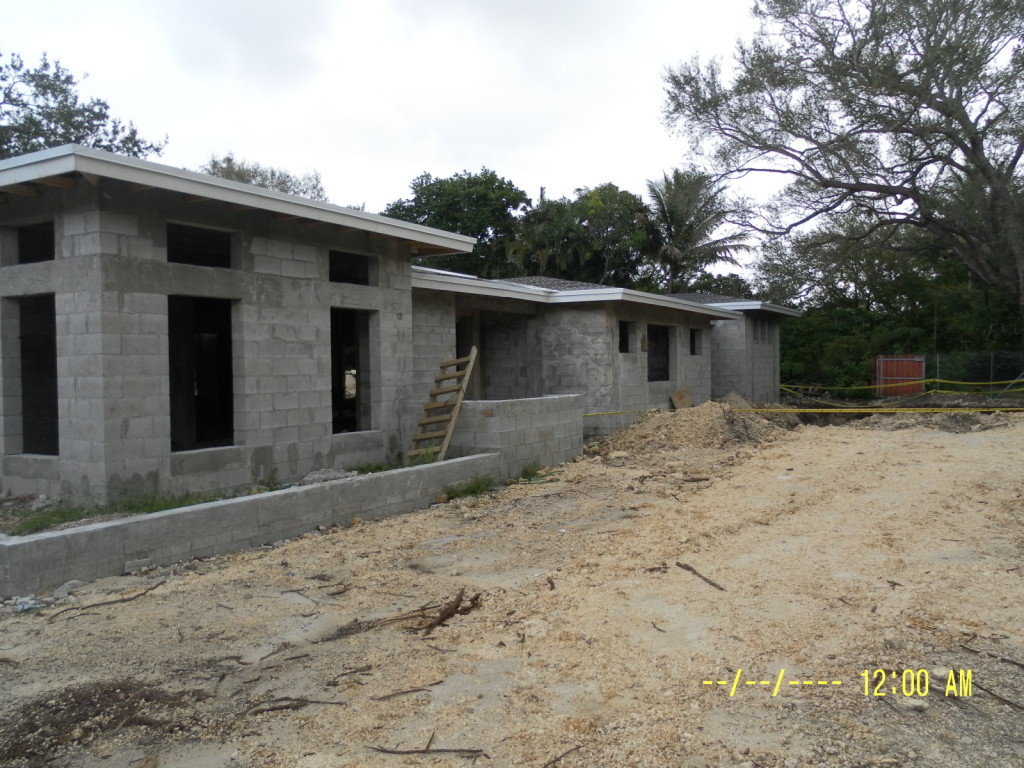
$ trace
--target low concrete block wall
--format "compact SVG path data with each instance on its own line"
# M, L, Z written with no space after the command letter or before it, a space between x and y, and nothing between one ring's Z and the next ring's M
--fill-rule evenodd
M553 466L566 461L581 451L583 440L582 395L573 394L509 400L464 401L452 440L450 450L457 453L473 453L483 451L494 451L501 455L501 474L505 477L517 477L526 465L536 462L543 466Z
M0 596L24 595L52 588L72 579L89 580L123 573L149 565L164 565L196 557L206 557L258 546L313 530L318 526L344 523L356 518L380 518L428 506L446 486L482 475L501 476L502 458L496 454L480 454L428 465L405 468L231 499L23 537L0 536Z

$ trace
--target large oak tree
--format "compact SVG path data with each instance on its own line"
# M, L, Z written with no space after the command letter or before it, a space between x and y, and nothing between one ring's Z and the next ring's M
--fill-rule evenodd
M777 205L767 211L766 230L789 231L823 215L854 210L872 223L866 230L908 226L927 230L985 281L1014 296L1024 318L1024 204L1020 164L1024 148L1024 0L758 0L754 10L762 25L752 43L738 45L735 72L727 79L718 63L693 61L667 73L666 119L710 149L722 172L735 176L761 171L787 176L789 183Z

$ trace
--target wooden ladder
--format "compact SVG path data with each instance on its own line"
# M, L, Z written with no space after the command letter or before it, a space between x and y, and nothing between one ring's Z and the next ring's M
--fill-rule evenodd
M436 451L435 460L440 461L445 458L456 422L474 366L477 356L477 350L474 345L467 357L448 360L441 363L439 375L435 377L434 387L429 393L429 399L424 408L424 417L418 423L418 433L414 436L412 449L407 454L407 458L415 458Z

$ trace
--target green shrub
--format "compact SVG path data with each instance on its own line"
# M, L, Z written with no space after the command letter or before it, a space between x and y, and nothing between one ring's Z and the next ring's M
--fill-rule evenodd
M490 492L495 486L495 481L490 475L481 475L470 479L460 484L449 485L445 487L443 493L449 500L469 496L479 496Z

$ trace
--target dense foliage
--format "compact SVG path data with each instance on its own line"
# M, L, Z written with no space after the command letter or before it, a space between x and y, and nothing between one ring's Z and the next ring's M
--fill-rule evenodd
M461 172L445 179L423 174L411 183L412 196L389 204L382 213L386 215L479 238L472 255L425 258L426 265L488 277L540 275L643 290L686 290L713 262L731 260L731 254L745 248L738 228L723 237L718 225L724 221L730 205L723 189L695 171L674 172L656 187L662 191L661 204L648 205L640 196L609 183L576 190L573 198L548 199L543 192L535 205L520 188L486 168L479 173Z
M10 55L5 59L0 53L0 159L72 143L141 158L154 154L159 155L167 141L151 142L141 137L134 125L110 117L108 103L99 99L82 100L77 93L78 80L57 61L50 62L45 56L36 68L27 67L19 55Z
M478 174L465 171L446 178L436 178L426 172L411 182L412 196L391 203L382 211L384 215L477 238L477 245L472 254L435 257L428 262L429 266L487 277L506 276L506 251L518 232L518 217L531 203L525 192L487 168L483 168Z
M850 216L811 234L773 244L756 263L758 289L766 300L796 304L804 309L804 316L782 321L782 380L820 383L830 386L861 386L870 382L871 357L878 354L922 354L985 350L1012 350L1020 347L1021 327L1013 298L976 278L963 262L945 250L936 239L917 232L862 234L859 230L865 223Z

